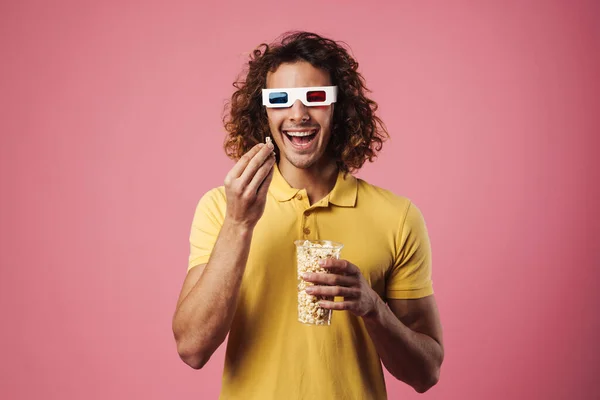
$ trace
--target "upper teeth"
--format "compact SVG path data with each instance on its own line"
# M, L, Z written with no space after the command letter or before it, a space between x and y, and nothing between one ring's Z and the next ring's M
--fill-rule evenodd
M293 132L289 131L285 131L285 133L291 136L298 137L302 137L311 135L315 133L317 131L313 130L309 130L311 131L297 131Z

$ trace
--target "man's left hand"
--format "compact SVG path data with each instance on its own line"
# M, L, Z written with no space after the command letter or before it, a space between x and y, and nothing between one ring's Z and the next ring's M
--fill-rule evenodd
M314 286L310 286L305 289L308 294L316 296L341 296L345 300L337 302L324 300L319 300L319 305L323 308L334 310L347 310L360 317L365 317L377 314L378 308L382 302L378 295L370 286L362 274L357 266L345 260L329 258L320 261L319 265L330 273L307 273L302 277L305 281L314 283Z

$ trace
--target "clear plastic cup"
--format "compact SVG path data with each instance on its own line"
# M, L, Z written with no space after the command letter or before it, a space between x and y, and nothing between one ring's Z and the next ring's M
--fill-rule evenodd
M318 303L321 300L326 300L333 301L335 297L327 296L317 296L311 295L305 292L306 288L314 283L304 281L301 274L308 273L327 273L327 270L323 268L318 264L319 260L329 258L339 259L343 244L326 240L295 240L297 259L297 274L299 282L298 289L298 321L305 324L312 325L320 325L329 326L331 323L331 310L320 307Z

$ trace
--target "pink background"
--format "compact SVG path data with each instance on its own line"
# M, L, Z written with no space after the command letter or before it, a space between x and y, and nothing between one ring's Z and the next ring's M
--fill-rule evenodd
M0 397L4 399L216 399L223 365L223 346L201 372L190 369L178 359L171 330L171 317L186 270L189 230L195 204L205 191L221 184L232 163L222 152L221 107L232 91L231 85L253 47L290 29L313 30L349 43L392 136L377 161L363 169L358 176L413 199L426 214L434 251L434 283L445 333L446 355L439 384L422 397L386 374L390 399L599 399L597 380L599 315L597 308L600 258L599 166L600 132L600 5L593 1L451 1L348 2L338 1L246 1L242 2L140 1L4 1L0 6L0 193L0 315Z

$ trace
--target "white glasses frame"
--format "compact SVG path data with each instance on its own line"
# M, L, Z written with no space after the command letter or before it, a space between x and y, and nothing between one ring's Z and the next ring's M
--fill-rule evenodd
M337 96L338 86L321 86L317 87L308 87L286 88L280 88L262 89L262 104L268 108L286 108L292 106L296 100L300 100L304 105L309 107L316 106L328 106L337 101ZM307 97L308 92L312 92L313 91L325 91L325 101L319 102L308 102ZM285 92L288 98L286 103L270 103L270 95L273 93L280 93Z

